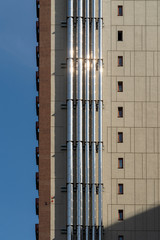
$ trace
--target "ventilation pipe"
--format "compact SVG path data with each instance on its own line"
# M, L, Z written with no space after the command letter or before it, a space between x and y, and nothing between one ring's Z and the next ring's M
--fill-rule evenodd
M95 3L96 5L95 0L92 0L92 15L91 34L91 55L92 63L91 68L92 66L91 73L91 74L92 96L92 139L91 138L92 142L92 240L95 240L95 236L96 216L96 115L95 117L96 111L96 26L95 7L96 9Z
M102 149L103 145L102 138L102 109L103 105L102 92L102 71L103 67L102 50L102 27L103 23L102 12L102 0L99 0L99 137L98 135L99 140L99 144L98 151L99 149L98 162L99 167L98 170L98 214L99 212L98 219L98 223L99 227L98 232L99 238L97 239L101 240L102 238Z
M82 82L83 62L82 46L83 28L83 1L81 0L77 0L77 19L78 29L77 33L78 47L78 70L77 89L77 240L81 240L82 230L82 193L83 188L82 169L82 139L82 109L83 99L82 92L82 88L83 80Z
M89 236L89 143L90 139L89 132L90 134L89 126L90 128L89 120L90 108L89 103L90 105L89 88L90 68L90 23L89 12L90 0L86 0L85 8L85 42L86 46L85 51L85 94L85 239L88 240Z
M67 240L72 240L73 232L73 53L73 4L73 0L68 0L68 4L67 25Z

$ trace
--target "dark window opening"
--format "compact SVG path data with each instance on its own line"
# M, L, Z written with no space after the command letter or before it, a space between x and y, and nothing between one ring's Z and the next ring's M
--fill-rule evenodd
M118 220L121 221L123 220L123 210L118 210Z
M119 81L118 84L118 92L123 92L123 82Z
M118 31L118 41L123 41L123 31Z
M118 158L118 169L123 169L123 158Z
M123 184L118 184L118 194L123 194L124 190L123 192Z
M123 117L123 107L118 107L118 117L121 118Z
M118 56L118 65L119 67L123 66L123 56Z
M118 240L124 240L124 236L123 235L119 235L118 238Z
M118 16L123 16L123 6L118 6Z
M123 132L118 132L118 143L123 143Z

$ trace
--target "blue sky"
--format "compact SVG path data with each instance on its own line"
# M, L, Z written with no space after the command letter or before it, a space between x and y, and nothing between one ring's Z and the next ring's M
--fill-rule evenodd
M35 158L35 148L37 144L35 134L35 125L36 117L35 106L36 86L35 76L36 66L35 50L36 42L36 33L35 29L36 23L36 0L6 0L0 2L0 89L0 164L0 239L7 240L35 240L35 225L38 221L35 211L35 199L38 195L35 185L35 173L37 169Z

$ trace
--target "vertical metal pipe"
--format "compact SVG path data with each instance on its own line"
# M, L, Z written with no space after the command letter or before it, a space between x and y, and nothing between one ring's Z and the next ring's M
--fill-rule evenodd
M96 115L95 117L96 109L96 24L95 11L96 7L95 4L96 4L95 0L92 0L92 21L91 40L91 49L92 67L91 74L92 92L92 240L95 240L95 235L96 217Z
M67 240L71 240L73 235L73 0L68 0L68 4L67 23Z
M98 163L99 167L98 170L98 181L99 185L98 192L98 203L99 209L98 213L99 213L98 217L99 233L99 240L103 239L102 238L102 147L103 143L102 134L102 109L103 105L102 92L102 71L103 67L102 50L102 26L103 22L102 13L102 0L99 0L99 150Z
M88 240L89 234L89 230L88 232L89 226L89 139L90 141L89 132L89 110L90 112L89 105L89 99L90 101L89 94L89 87L90 67L90 48L89 44L90 40L90 20L89 15L90 17L89 10L90 0L86 0L85 5L85 42L86 46L85 51L86 64L85 81L85 123L85 240Z
M77 91L77 240L81 240L82 228L82 195L83 191L82 166L82 118L82 110L83 106L82 105L83 101L82 96L82 81L83 61L82 46L83 26L83 1L81 0L77 0L77 8L78 6L77 12L78 30L77 35L78 33L78 72Z

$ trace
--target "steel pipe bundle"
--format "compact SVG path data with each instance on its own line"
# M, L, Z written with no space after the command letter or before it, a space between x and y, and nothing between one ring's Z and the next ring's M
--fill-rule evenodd
M99 140L99 144L98 151L99 149L98 164L99 168L98 169L98 214L99 212L98 220L99 230L98 228L99 240L103 239L102 238L102 149L103 145L102 132L102 109L103 105L102 90L102 71L103 67L102 50L102 30L103 24L102 11L102 0L99 0L99 137L98 135Z
M92 143L92 240L95 240L95 236L96 218L96 18L95 14L96 4L95 0L92 0L92 15L91 34L91 57L92 61L91 68L91 78L92 92L91 96L92 106L92 139L91 137Z
M98 58L99 72L99 91L98 108L99 112L98 117L98 125L96 126L96 67L97 62L96 53L96 0L85 0L85 33L83 31L83 0L77 0L77 30L76 32L77 38L75 50L76 52L78 70L77 71L77 86L76 125L76 134L77 150L76 154L77 180L77 213L76 217L77 233L77 240L83 239L83 170L83 166L85 167L85 217L84 215L85 223L85 240L89 240L89 228L91 223L92 233L92 240L96 240L96 169L96 127L98 128L98 206L98 239L102 240L102 179L102 149L103 145L102 132L102 109L103 105L102 90L102 70L103 66L102 51L102 27L103 23L102 12L102 0L98 0L99 11L98 22L98 44L99 54ZM74 61L74 51L73 47L74 38L73 29L74 25L73 6L73 0L68 0L67 31L67 240L73 240L73 142L75 138L73 131L73 95ZM85 126L83 126L83 69L85 66L85 121L84 119ZM83 165L83 131L85 128L85 164ZM91 169L91 201L90 198L90 167ZM91 166L90 163L90 136L91 138ZM85 45L85 56L83 56L83 48ZM85 43L83 43L83 35L85 34ZM90 97L90 84L91 86L91 100ZM90 112L90 99L91 101L91 115ZM90 213L90 201L91 203L91 216ZM91 119L91 129L90 126L90 117ZM90 19L91 21L91 30L90 27Z
M86 46L85 51L85 60L86 58L85 67L85 239L88 240L89 234L89 153L90 135L90 129L89 131L90 126L89 122L90 108L89 104L90 104L89 88L90 74L90 25L89 10L90 0L86 0L85 8L85 42Z
M83 217L82 210L82 195L83 191L82 166L82 150L83 144L82 146L83 141L82 136L82 116L83 104L82 87L83 81L82 77L83 69L83 56L82 52L83 48L82 44L83 44L82 40L83 32L83 0L77 0L77 12L78 30L77 34L78 50L78 70L77 89L77 240L81 240L82 228L82 215Z
M73 0L68 0L68 4L67 29L67 240L71 240L73 235L73 59L74 55L73 48Z

